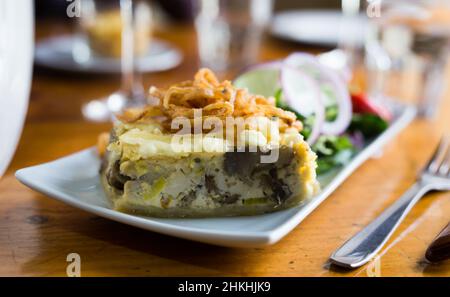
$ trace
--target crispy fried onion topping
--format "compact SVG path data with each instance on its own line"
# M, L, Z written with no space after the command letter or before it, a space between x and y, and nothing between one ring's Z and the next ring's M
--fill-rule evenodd
M196 111L201 110L202 121L212 117L222 120L224 125L226 117L244 117L242 118L262 116L270 118L277 118L281 133L288 128L293 128L299 131L302 129L302 124L296 118L295 114L289 111L286 111L275 106L275 101L273 97L266 98L262 96L251 94L245 89L236 88L228 81L219 82L213 72L209 69L203 68L198 71L192 81L186 81L172 85L167 89L163 89L152 87L149 89L150 101L158 102L154 105L149 105L142 108L127 109L123 114L117 116L120 121L127 123L131 123L148 120L155 121L159 121L167 131L171 131L171 121L178 117L183 117L193 121L195 116Z

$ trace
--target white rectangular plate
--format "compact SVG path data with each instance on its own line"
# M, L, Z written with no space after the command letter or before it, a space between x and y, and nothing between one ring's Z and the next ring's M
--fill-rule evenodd
M302 205L293 208L264 215L241 217L194 219L164 219L138 216L123 213L113 210L103 191L99 177L99 171L100 161L94 148L88 149L52 162L22 169L16 172L17 179L31 188L70 205L106 218L145 229L169 235L216 245L235 247L257 247L276 243L294 228L324 200L360 165L372 155L381 149L384 144L391 139L414 118L415 108L403 106L398 108L393 121L388 129L376 139L370 143L345 166L321 178L322 191L315 197Z

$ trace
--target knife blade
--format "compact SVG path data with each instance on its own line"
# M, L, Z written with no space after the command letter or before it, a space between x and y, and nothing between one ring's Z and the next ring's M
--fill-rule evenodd
M430 245L427 250L425 254L425 258L429 261L433 263L442 261L450 258L450 222L437 236Z

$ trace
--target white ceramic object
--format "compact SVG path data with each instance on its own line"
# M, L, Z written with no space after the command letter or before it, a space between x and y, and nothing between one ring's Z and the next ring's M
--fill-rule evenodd
M182 238L216 245L234 247L257 247L276 243L293 229L336 189L352 172L366 160L377 152L403 128L412 120L415 114L415 109L411 107L400 107L394 119L389 128L381 135L368 145L345 166L321 178L322 191L315 197L302 205L289 209L268 214L255 216L222 218L186 219L166 219L137 216L123 213L113 210L101 187L99 176L100 161L94 148L88 149L55 161L23 169L16 172L16 177L27 186L67 204L106 218L148 230Z
M308 44L330 46L334 47L338 44L341 33L342 25L342 13L338 10L293 10L278 13L274 16L270 30L273 35L280 38ZM355 24L352 27L356 45L362 46L364 42L364 35L367 22L366 18L361 16L354 20Z
M94 56L88 61L84 63L78 63L73 57L72 51L77 37L73 35L61 35L63 36L52 37L41 41L36 45L35 58L35 64L57 70L76 72L93 73L121 73L121 64L120 59L104 57ZM144 56L137 59L136 66L140 72L155 72L168 70L174 68L180 64L183 58L181 51L167 42L157 39L153 39L148 51Z
M8 166L14 154L22 129L27 109L31 83L33 54L34 34L34 24L33 1L1 0L0 3L0 178Z

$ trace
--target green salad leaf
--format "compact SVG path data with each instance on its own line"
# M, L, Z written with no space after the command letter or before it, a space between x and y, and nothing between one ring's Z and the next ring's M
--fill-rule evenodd
M353 114L351 123L348 129L349 132L359 131L363 134L365 138L373 137L378 135L388 128L388 122L379 116L374 114L364 113L356 113Z
M316 153L318 157L317 162L318 165L317 170L317 174L322 174L338 166L343 165L348 162L354 153L355 149L348 135L335 136L325 135L321 135L318 139L314 145L312 146L312 150Z
M317 162L317 174L323 174L339 166L345 165L357 151L357 149L351 140L350 136L352 133L359 132L367 139L378 135L384 131L388 126L388 122L374 114L370 114L354 113L349 127L343 135L336 136L332 135L321 135L311 147L318 157ZM306 138L310 135L315 119L314 114L306 117L297 112L284 102L281 89L278 89L274 95L277 107L293 112L303 124L303 129L300 133ZM338 105L331 105L326 107L325 112L325 117L327 121L332 121L336 119L338 114Z

